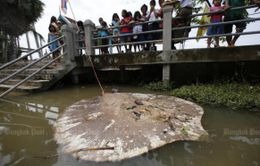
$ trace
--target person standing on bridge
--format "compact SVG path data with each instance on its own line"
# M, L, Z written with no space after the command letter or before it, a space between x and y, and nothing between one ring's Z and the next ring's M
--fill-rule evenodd
M163 0L159 0L158 2L160 7L158 11L158 14L157 14L160 19L161 17L161 21L163 19L163 5L165 1ZM163 29L163 21L160 22L159 24L159 28L162 29ZM160 40L162 37L162 31L160 34Z
M60 54L60 49L57 48L60 46L59 40L57 40L56 39L60 36L59 26L58 26L56 17L54 16L52 16L50 22L49 26L48 30L49 28L48 39L48 43L54 41L55 39L56 41L54 42L48 46L50 51L52 52L53 59L57 58Z
M100 37L105 37L109 35L108 29L108 25L107 24L103 19L104 18L100 17L99 20L100 25L99 32ZM108 43L109 45L108 38L105 38L101 39L101 41L102 45L106 45L107 46L102 46L101 48L101 52L102 54L106 54L110 53L108 51L108 45L107 47Z
M116 13L114 13L112 17L112 21L111 26L113 28L112 33L113 31L113 36L117 36L113 38L113 42L116 44L119 44L120 42L120 37L119 39L120 31L119 27L120 25L120 19L118 14ZM116 46L118 53L121 53L121 46L119 45Z
M193 1L191 0L172 0L168 1L165 1L163 5L173 4L177 11L176 17L178 18L173 18L172 22L172 26L175 27L182 27L184 26L189 27L191 23L191 18L193 7ZM172 31L172 38L177 38L188 37L191 30L191 28L188 28L184 29L176 30ZM176 41L172 42L172 49L176 49L176 47L174 45L174 43L180 42L184 42L180 40L181 41Z
M148 31L154 31L159 29L159 23L158 21L159 19L158 15L159 11L160 10L155 7L156 6L156 2L155 0L151 0L150 3L150 10L148 16L148 22L149 20L148 27ZM158 40L159 38L159 36L158 32L153 32L149 34L148 35L148 40L155 41L153 40ZM148 44L149 49L155 51L156 51L156 49L155 42L152 42Z
M79 55L83 55L83 53L85 46L85 40L84 27L83 23L80 19L79 21L77 21L78 30L79 44Z
M147 14L148 6L145 4L143 4L140 9L142 14L141 17L142 22L144 22L148 21L148 12ZM142 23L142 30L143 32L148 31L148 23L144 23L143 25ZM143 44L143 46L142 46L144 51L145 51L149 50L149 44L145 43L147 44ZM148 37L148 34L143 34L144 40L145 41L147 41Z
M210 14L210 23L218 23L222 22L223 12L224 6L221 6L221 0L213 0L213 5L215 6L210 7L210 12L216 12L218 13ZM223 30L223 25L213 25L208 27L207 34L208 36L212 35L216 35L223 34L224 28ZM218 36L213 38L215 38L215 47L219 47L219 38ZM212 37L209 37L207 41L207 46L209 49L211 44L212 38Z
M228 9L229 9L226 13L224 19L225 22L229 21L242 20L246 18L247 11L244 9L239 9L233 10L228 8L233 7L240 7L245 6L245 0L225 0L225 8ZM247 23L245 22L239 22L235 23L225 24L224 29L225 33L232 33L232 30L234 24L236 27L236 33L240 33L244 31L246 28ZM229 47L234 47L236 42L240 35L236 35L232 36L228 35L230 36L226 36L226 40Z
M143 32L142 27L142 25L140 24L142 21L141 17L141 13L138 11L137 10L134 14L134 18L133 33L133 42L139 42L144 41L143 34L139 34L137 33L141 33ZM143 46L140 44L134 44L134 52L137 52L137 48L138 49L140 53L141 50L140 46Z
M225 0L225 8L228 9L229 9L226 13L224 19L224 21L233 21L246 19L247 15L247 13L246 9L237 9L233 10L229 8L232 7L241 7L245 6L247 1L245 0ZM225 24L224 29L225 33L232 33L232 30L234 24L236 27L236 33L242 33L246 28L247 23L245 22L239 22L235 23ZM229 47L234 47L236 42L240 35L235 35L233 36L226 36L226 40ZM260 1L258 0L251 0L251 3L256 4L259 8L260 6Z
M129 14L124 8L121 13L122 17L123 17L120 22L120 26L121 26L120 30L120 34L124 36L121 37L121 42L124 43L131 42L131 37L130 35L132 30L130 26L130 22L132 21L132 17ZM131 52L131 50L130 45L128 50L127 45L127 44L124 45L125 49L125 52Z

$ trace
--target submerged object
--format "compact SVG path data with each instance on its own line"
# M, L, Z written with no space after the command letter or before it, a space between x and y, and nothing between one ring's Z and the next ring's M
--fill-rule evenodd
M102 96L87 100L82 100L68 107L58 120L56 124L55 139L62 147L62 153L68 153L81 160L94 161L100 162L107 161L116 161L125 159L140 155L151 150L175 141L186 140L198 140L203 136L207 135L201 124L201 119L204 112L201 107L191 102L171 96L155 95L151 94L129 93L108 93Z

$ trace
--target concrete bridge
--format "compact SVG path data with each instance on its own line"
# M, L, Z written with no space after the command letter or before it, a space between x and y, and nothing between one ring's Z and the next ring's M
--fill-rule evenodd
M84 32L79 32L74 24L62 26L62 36L58 40L63 40L64 44L60 48L62 53L57 59L50 59L51 52L36 60L29 62L24 60L24 58L47 47L50 43L45 45L39 49L35 50L28 54L4 65L0 66L0 87L9 89L1 96L1 98L15 89L32 90L45 90L50 88L65 76L71 77L74 83L79 83L82 79L88 82L94 82L93 73L91 67L91 60L97 72L103 82L113 82L118 81L128 83L129 79L147 82L157 80L162 80L166 84L173 80L177 84L181 82L185 83L194 82L203 77L207 80L211 80L224 74L232 77L236 72L241 71L248 76L259 80L260 76L260 45L242 46L229 48L227 47L172 50L172 42L177 41L182 41L207 37L188 37L172 38L172 31L183 30L190 28L206 27L212 24L201 25L197 25L189 27L172 27L172 15L173 7L170 5L166 5L163 10L164 14L163 29L152 31L142 33L162 33L162 39L151 41L144 41L141 43L158 43L162 45L162 50L158 51L149 51L133 53L128 53L106 54L96 55L97 49L104 47L114 47L118 45L124 45L125 43L110 44L108 45L98 45L96 41L102 39L107 39L111 40L116 36L98 37L94 36L97 31L94 23L90 20L84 21ZM253 31L244 33L224 34L222 35L250 35L260 33L260 31ZM54 67L50 65L58 59L61 59L61 64ZM260 18L251 18L251 21L258 21ZM16 76L20 79L9 80ZM249 20L237 20L244 23ZM81 54L84 49L85 54ZM33 84L35 88L30 88ZM126 43L127 44L136 44L134 43ZM197 16L202 14L194 14Z
M212 24L200 25L196 25L184 27L172 27L172 16L173 6L169 5L166 5L163 10L164 15L163 26L164 28L160 30L156 30L157 33L162 33L162 39L153 41L145 41L141 43L149 43L153 42L162 44L162 51L150 51L135 53L126 53L110 54L106 55L102 54L96 55L97 51L94 50L104 47L114 47L119 45L124 46L121 44L97 45L95 41L105 39L111 40L116 36L100 37L95 37L93 32L97 31L94 24L91 20L86 20L84 23L86 48L85 46L86 54L91 56L95 68L100 71L99 74L103 77L105 82L109 82L109 79L104 79L109 74L112 79L113 75L108 72L115 74L117 78L120 76L120 82L128 82L127 78L129 73L128 71L132 71L133 75L140 74L144 77L147 75L154 75L154 78L149 78L149 81L156 80L162 80L167 84L171 81L176 82L178 76L182 71L186 71L194 74L193 76L190 74L186 74L186 78L188 81L188 77L194 77L197 79L201 75L205 75L206 71L210 71L206 75L221 75L221 69L228 70L229 76L236 73L239 70L248 70L255 78L259 78L259 74L254 71L260 71L258 66L260 58L260 45L243 46L228 48L229 47L211 48L183 49L179 50L172 50L172 42L189 40L194 39L206 38L209 36L198 37L194 36L186 37L172 38L172 34L174 31L184 31L189 28L195 28L206 27ZM91 67L87 57L77 55L76 58L77 68L72 73L75 83L79 82L78 74L79 75L83 74L89 71L85 68ZM224 34L221 36L236 35L248 35L259 34L260 31L251 31L242 33ZM250 19L243 20L239 20L236 22L243 22L250 21ZM195 14L192 16L200 16L208 13L204 13L202 14ZM183 69L182 68L190 67L190 71ZM226 64L230 64L230 68L224 67ZM247 6L244 8L251 8L255 5ZM250 18L253 20L257 20L260 18ZM152 33L155 31L145 32L146 33ZM135 44L134 42L127 44ZM222 23L227 24L228 22ZM248 67L245 68L246 64ZM239 69L241 67L244 69ZM185 79L182 75L181 77Z

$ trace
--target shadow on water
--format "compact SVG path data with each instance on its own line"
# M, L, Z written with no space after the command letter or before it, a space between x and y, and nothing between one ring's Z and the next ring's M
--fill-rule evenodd
M13 104L0 102L0 165L30 165L45 166L49 165L60 166L81 166L85 165L92 166L141 166L145 165L154 166L215 166L223 165L236 166L256 166L260 164L259 153L260 155L260 115L255 113L245 112L237 112L226 109L206 106L204 107L205 113L202 120L202 124L209 134L209 140L201 142L184 141L176 142L154 150L146 154L119 162L107 163L99 163L79 161L68 155L55 155L61 151L61 147L56 144L53 137L55 121L66 107L84 98L91 98L101 94L97 86L82 86L80 87L70 87L60 90L46 92L22 96L23 97L15 96L11 98L21 104ZM122 92L141 92L146 93L148 92L140 88L128 87L116 87ZM106 86L107 91L111 90L114 86Z

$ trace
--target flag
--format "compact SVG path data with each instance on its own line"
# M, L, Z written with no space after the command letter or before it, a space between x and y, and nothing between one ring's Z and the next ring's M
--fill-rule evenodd
M65 15L67 12L67 1L69 0L61 0L61 9Z
M199 22L200 25L209 24L210 22L210 17L207 15L203 15L200 21ZM209 27L199 27L197 33L197 37L203 36L207 31L207 28ZM203 11L203 13L208 13L209 11L209 7L206 3ZM199 40L198 38L197 41Z

